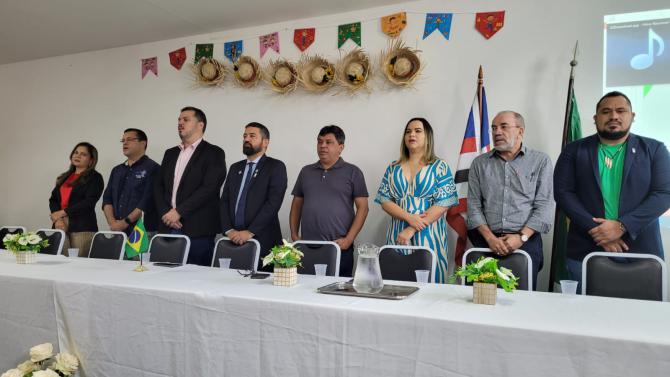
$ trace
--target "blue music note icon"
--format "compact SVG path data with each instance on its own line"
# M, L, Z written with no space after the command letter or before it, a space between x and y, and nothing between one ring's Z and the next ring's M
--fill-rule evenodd
M630 64L631 67L636 70L644 70L652 66L654 62L654 57L663 55L664 49L664 40L650 28L648 30L648 49L647 53L638 54L631 59ZM654 53L654 40L659 44L658 52Z

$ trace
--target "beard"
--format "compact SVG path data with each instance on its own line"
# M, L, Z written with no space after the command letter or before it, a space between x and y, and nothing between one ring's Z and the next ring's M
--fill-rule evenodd
M255 154L261 151L261 147L259 146L255 148L254 146L249 143L244 143L243 146L243 154L247 156L250 156Z
M618 140L628 135L630 129L623 130L619 131L610 131L597 129L597 132L600 137L607 140Z

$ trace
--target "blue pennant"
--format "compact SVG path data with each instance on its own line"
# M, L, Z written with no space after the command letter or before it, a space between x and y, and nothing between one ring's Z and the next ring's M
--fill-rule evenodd
M426 15L426 19L424 32L423 39L427 38L434 30L438 29L445 38L449 40L452 19L453 13L430 13Z
M235 63L238 58L242 55L243 51L243 43L242 39L237 41L233 41L224 43L224 55L234 63Z

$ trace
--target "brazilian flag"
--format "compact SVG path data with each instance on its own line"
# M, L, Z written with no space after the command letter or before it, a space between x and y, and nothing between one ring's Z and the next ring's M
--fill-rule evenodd
M142 219L139 219L135 225L133 229L128 238L127 242L125 246L125 253L127 258L130 259L138 255L147 251L149 245L148 236L145 228Z

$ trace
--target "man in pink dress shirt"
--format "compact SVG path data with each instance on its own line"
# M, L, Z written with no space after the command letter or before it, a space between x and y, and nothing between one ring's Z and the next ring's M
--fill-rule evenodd
M220 229L220 217L218 207L220 189L225 179L226 173L225 152L219 147L202 139L208 122L202 110L191 106L182 108L178 121L178 133L182 143L165 151L160 169L155 180L154 193L158 213L161 218L159 233L188 235L192 242L187 263L203 265L211 265L215 235Z

